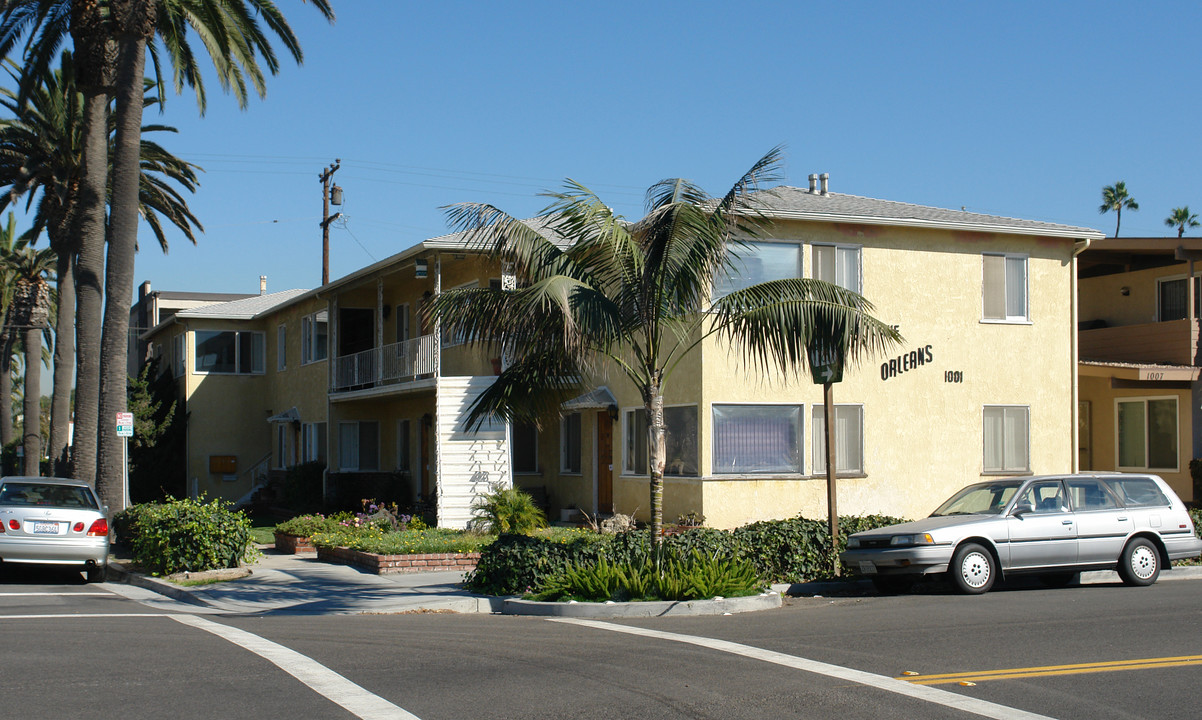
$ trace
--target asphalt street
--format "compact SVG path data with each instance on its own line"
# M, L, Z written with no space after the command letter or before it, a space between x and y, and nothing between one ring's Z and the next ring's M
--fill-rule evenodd
M71 574L5 569L0 581L0 711L6 717L92 717L119 713L124 718L566 718L886 718L1049 717L1094 719L1196 716L1202 672L1202 583L1165 580L1150 588L1095 585L1057 589L1002 589L982 597L962 597L932 587L911 595L789 599L780 610L725 616L586 621L449 613L338 615L209 615L129 586L87 585Z

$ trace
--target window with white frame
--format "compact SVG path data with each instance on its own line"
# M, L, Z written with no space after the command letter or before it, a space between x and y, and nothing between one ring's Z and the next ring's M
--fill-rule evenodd
M1029 450L1030 446L1029 427L1029 406L984 406L983 411L984 448L983 469L985 473L1026 472L1030 470Z
M396 468L401 471L411 471L411 421L408 419L397 420Z
M286 325L282 324L277 327L277 371L284 371L286 367Z
M863 428L863 405L844 404L833 407L835 436L836 474L862 474L864 467ZM827 473L826 456L825 411L824 405L814 405L812 409L812 439L813 473L817 475Z
M367 471L379 469L379 423L375 421L348 421L339 423L339 469L345 471Z
M772 280L799 278L802 272L802 257L800 244L796 242L768 242L756 241L734 246L730 249L732 266L714 278L713 298L717 299L737 290L741 290L759 283Z
M237 331L207 331L197 330L195 334L196 347L195 352L195 372L215 374L261 374L265 372L265 337L263 332Z
M174 377L180 377L185 374L186 362L186 332L182 332L173 338L173 350L172 365Z
M301 361L302 365L327 359L328 317L328 310L321 310L302 318L301 331L302 352Z
M582 414L578 413L572 413L561 418L561 471L567 473L581 473L581 440L582 436L581 427Z
M539 473L538 460L538 432L534 424L527 422L516 421L512 424L511 437L511 446L513 470L516 473Z
M802 469L802 405L726 405L716 404L712 406L713 426L713 473L718 474L763 474L800 473Z
M325 462L326 458L327 432L327 423L306 423L302 425L302 462Z
M698 472L698 445L697 406L692 405L664 407L665 438L665 476L696 476ZM624 473L636 475L649 475L649 439L647 412L643 408L625 411L623 421L623 428L625 435Z
M1027 283L1027 255L983 254L983 319L987 321L1014 322L1026 322L1029 318Z
M288 467L291 462L291 453L290 430L289 423L283 422L274 423L276 430L276 444L274 457L276 469L284 469Z
M1188 305L1188 288L1185 276L1179 278L1161 279L1157 280L1157 319L1162 322L1185 319L1188 317L1187 309ZM1199 277L1194 276L1194 317L1202 316L1202 286L1199 281Z
M834 284L857 293L861 293L861 248L857 246L822 244L815 243L812 247L813 279Z
M1117 465L1121 469L1178 471L1179 467L1178 448L1178 401L1176 397L1149 397L1145 398L1122 398L1116 400L1116 427Z

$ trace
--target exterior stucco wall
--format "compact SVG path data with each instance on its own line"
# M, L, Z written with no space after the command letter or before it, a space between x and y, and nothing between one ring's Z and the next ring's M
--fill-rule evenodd
M1187 265L1183 263L1178 265L1081 279L1079 283L1079 317L1082 322L1101 320L1111 327L1157 322L1157 280L1184 278L1187 273ZM1127 288L1128 294L1122 295L1122 288Z

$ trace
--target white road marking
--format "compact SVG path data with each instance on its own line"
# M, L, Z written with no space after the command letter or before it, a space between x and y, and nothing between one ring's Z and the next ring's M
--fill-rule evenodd
M0 615L0 620L55 619L96 618L106 618L115 617L119 618L136 617L169 617L162 613L71 613L69 614L33 614L11 615Z
M178 622L206 631L250 651L271 662L315 691L364 720L421 720L414 715L363 688L308 657L288 648L249 632L192 615L182 614L166 615Z
M111 592L13 592L9 593L0 593L0 598L5 597L30 597L53 596L112 596Z
M890 677L839 666L723 640L659 631L592 620L572 618L551 618L550 621L564 623L694 645L772 663L863 685L964 711L976 715L999 720L1051 720L1045 716L931 687L917 685ZM938 691L934 693L913 692L919 688Z

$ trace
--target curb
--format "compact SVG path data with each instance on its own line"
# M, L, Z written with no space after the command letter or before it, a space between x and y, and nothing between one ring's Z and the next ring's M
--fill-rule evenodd
M118 582L144 588L178 601L201 607L210 608L214 606L195 596L192 592L166 581L151 577L131 570L121 563L116 561L110 560L108 564L108 581L113 582Z
M513 598L504 600L501 614L510 615L592 618L646 617L717 615L740 613L779 608L782 604L781 595L776 591L753 596L684 601L620 602L593 603L532 601Z

